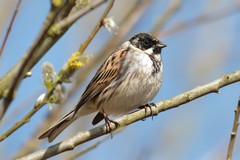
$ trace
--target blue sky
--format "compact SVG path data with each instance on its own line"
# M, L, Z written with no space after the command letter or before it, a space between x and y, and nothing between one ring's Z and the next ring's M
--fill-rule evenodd
M85 160L100 159L112 159L116 160L129 159L146 159L150 160L163 159L172 160L176 159L187 160L198 159L202 160L219 159L225 159L237 100L240 95L240 82L220 89L221 94L210 94L175 109L160 113L153 121L149 118L145 121L141 121L127 127L123 131L80 158ZM240 11L234 11L219 20L198 25L171 35L158 38L169 46L163 49L164 77L161 90L153 102L168 98L218 78L223 74L232 72L240 69L239 39L240 35ZM33 106L39 94L45 92L42 80L41 69L43 62L48 61L54 64L55 70L59 71L69 57L87 37L104 9L105 4L81 19L54 45L32 70L33 76L23 81L16 96L1 125L0 133L4 132L18 120L22 118ZM34 40L50 8L50 3L46 1L39 1L23 0L0 62L0 73L1 77L18 61ZM218 12L235 5L236 0L214 0L210 1L204 0L184 0L181 7L163 27L162 33L179 23L191 20L202 14ZM5 140L0 145L0 153L3 157L8 158L15 154L33 133L34 129L40 125L49 109L46 105L31 120L31 122L27 124ZM138 22L124 39L128 40L131 36L139 32L147 32L152 28L156 21L164 12L169 5L169 1L154 0ZM0 41L1 43L14 10L10 7L16 5L16 1L0 0ZM92 128L91 123L92 116L82 118L68 129L51 144L56 143L80 131ZM112 35L106 29L102 28L84 53L94 55L103 47L105 43ZM134 2L125 0L116 2L109 15L114 17L118 24L121 20L125 10L129 9ZM81 94L95 72L96 68L69 100L62 114L70 110L77 102ZM55 157L52 159L63 159L99 140L100 138L76 148L76 150ZM233 158L240 159L239 149L240 145L238 136L236 142ZM7 118L23 106L25 107L9 120ZM46 142L41 148L51 145ZM109 52L115 49L109 48Z

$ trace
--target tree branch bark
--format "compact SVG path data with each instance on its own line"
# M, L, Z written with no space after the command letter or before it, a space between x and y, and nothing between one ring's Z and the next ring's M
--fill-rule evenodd
M26 123L30 121L31 117L47 103L47 99L51 96L57 84L63 83L62 79L64 79L60 74L60 73L64 73L66 72L64 66L59 72L59 78L54 83L52 87L46 94L42 102L36 106L29 112L27 114L24 118L14 124L15 125L1 135L0 136L0 141L2 141ZM102 22L105 17L106 17L113 5L114 1L115 0L110 0L99 21L94 28L89 36L86 40L80 47L79 52L84 52L84 51L96 34L99 31L103 24ZM74 72L68 73L68 78L73 75L75 71ZM63 75L65 74L61 74Z
M232 160L232 155L235 142L237 132L239 124L240 108L240 98L239 96L238 103L238 104L235 110L235 115L234 119L233 126L231 134L231 136L228 148L227 156L227 160Z
M17 5L15 9L14 13L11 19L10 23L8 27L7 32L5 36L2 44L0 50L0 57L1 57L7 41L10 33L11 31L11 29L12 27L18 12L20 5L22 1L23 0L18 0Z
M128 33L139 20L144 12L149 6L151 1L143 0L145 1L137 1L124 17L120 23L120 27L117 31L117 36L113 36L106 44L104 48L99 51L99 54L97 54L91 59L91 63L87 63L81 70L80 72L77 72L75 76L77 78L73 81L73 85L70 88L65 96L65 101L59 105L55 107L55 111L53 112L49 112L42 124L42 125L33 132L33 136L28 138L28 140L24 142L21 148L14 158L23 156L30 153L33 149L35 149L42 144L43 141L39 141L39 140L35 138L37 134L38 136L43 130L47 130L50 126L50 124L52 124L58 120L60 115L55 113L60 113L63 108L63 107L67 101L68 97L71 97L80 86L82 83L86 78L90 71L92 71L96 65L103 61L109 51L106 49L112 48L116 48L116 47L127 33Z
M61 10L64 6L60 8L52 7L52 8L49 13L39 34L35 41L29 49L23 56L15 66L5 75L0 80L0 99L4 98L2 106L1 105L2 109L0 111L0 120L4 115L13 99L13 94L16 90L20 84L22 79L27 71L31 70L31 69L46 53L61 37L66 32L77 19L74 19L75 21L71 21L71 24L68 24L65 28L55 27L52 26L58 26L58 23L54 23L59 14ZM85 8L87 9L77 9L80 11L74 11L77 13L71 13L74 15L76 14L75 18L77 17L79 18L85 15L95 8L107 1L105 0L99 0L92 2ZM67 5L73 2L69 1L64 5ZM57 28L57 31L52 29L53 28ZM65 19L62 20L65 21ZM71 4L70 5L73 7ZM63 18L65 17L60 17Z
M219 89L223 87L240 81L240 70L229 74L226 74L219 78L209 83L195 88L191 90L187 91L169 99L157 102L155 111L158 113L171 109L178 107L181 105L203 96L210 93L219 93ZM19 158L19 160L36 160L45 159L49 158L66 151L73 150L77 146L91 140L106 134L108 134L105 124L100 126L92 129L88 131L79 132L74 136L54 145L51 146L45 149L42 149L26 156ZM144 109L138 111L121 117L115 120L117 122L120 124L120 127L123 127L143 119L143 118L151 116L151 112L148 108L145 113L145 109ZM111 128L116 131L117 127L113 124L111 124Z

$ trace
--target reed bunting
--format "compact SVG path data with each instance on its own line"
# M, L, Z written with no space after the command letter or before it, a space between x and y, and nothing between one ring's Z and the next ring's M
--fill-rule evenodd
M49 142L53 141L60 133L74 121L81 116L83 116L94 112L98 112L92 122L93 126L104 119L106 123L110 127L109 123L114 122L107 117L110 115L122 115L134 110L141 106L145 105L155 97L161 87L162 81L163 68L161 56L161 49L167 46L157 39L157 38L150 34L146 33L139 33L131 38L130 40L125 42L115 51L110 55L100 67L82 95L78 103L75 108L61 119L52 127L40 136L39 139L48 138Z

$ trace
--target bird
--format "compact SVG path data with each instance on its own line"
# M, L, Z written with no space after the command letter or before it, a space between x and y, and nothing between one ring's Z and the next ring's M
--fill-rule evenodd
M150 105L147 103L154 98L161 88L163 76L163 67L161 55L162 48L167 47L164 43L160 41L153 35L149 33L139 33L123 43L114 51L110 55L99 68L83 93L79 101L72 111L71 111L62 118L54 125L42 134L39 138L40 139L48 138L48 141L51 142L67 127L78 118L92 113L97 112L97 115L93 118L92 124L95 125L104 119L106 124L110 127L109 123L114 122L108 116L118 116L126 114L138 109L140 107Z

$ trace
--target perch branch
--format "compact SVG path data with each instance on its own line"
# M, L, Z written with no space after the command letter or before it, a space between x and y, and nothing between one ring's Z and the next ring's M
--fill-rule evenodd
M169 99L161 101L156 103L156 112L159 113L171 109L178 107L183 104L187 103L194 100L207 94L214 93L219 93L219 89L223 87L240 81L240 70L229 74L226 74L219 78L209 83L195 88L191 90L187 91ZM45 149L42 149L26 156L19 158L19 160L36 160L45 159L49 158L66 151L73 150L77 146L91 140L106 134L109 134L105 125L100 126L92 129L88 131L79 132L74 136L54 145L51 146ZM149 108L145 113L145 109L143 109L138 111L131 114L125 115L115 120L116 122L120 124L120 127L123 127L143 119L143 118L148 117L152 115ZM111 126L112 130L115 130L117 128L113 123Z
M21 148L18 153L15 157L20 157L27 154L35 148L42 144L43 141L38 141L40 140L36 139L36 135L38 135L44 130L48 129L50 124L52 124L58 120L59 116L59 114L54 114L56 113L60 113L62 109L65 104L67 99L73 95L82 82L93 68L104 59L108 52L108 48L115 48L118 44L121 39L125 36L136 23L140 18L144 12L148 7L151 4L150 1L145 0L143 1L137 1L122 20L117 36L113 36L107 43L103 49L96 55L92 58L91 63L87 63L85 67L79 72L77 72L77 76L76 74L77 79L71 87L68 92L65 96L66 97L64 102L60 105L56 106L54 112L49 112L41 126L38 128L36 130L32 135L24 144Z

